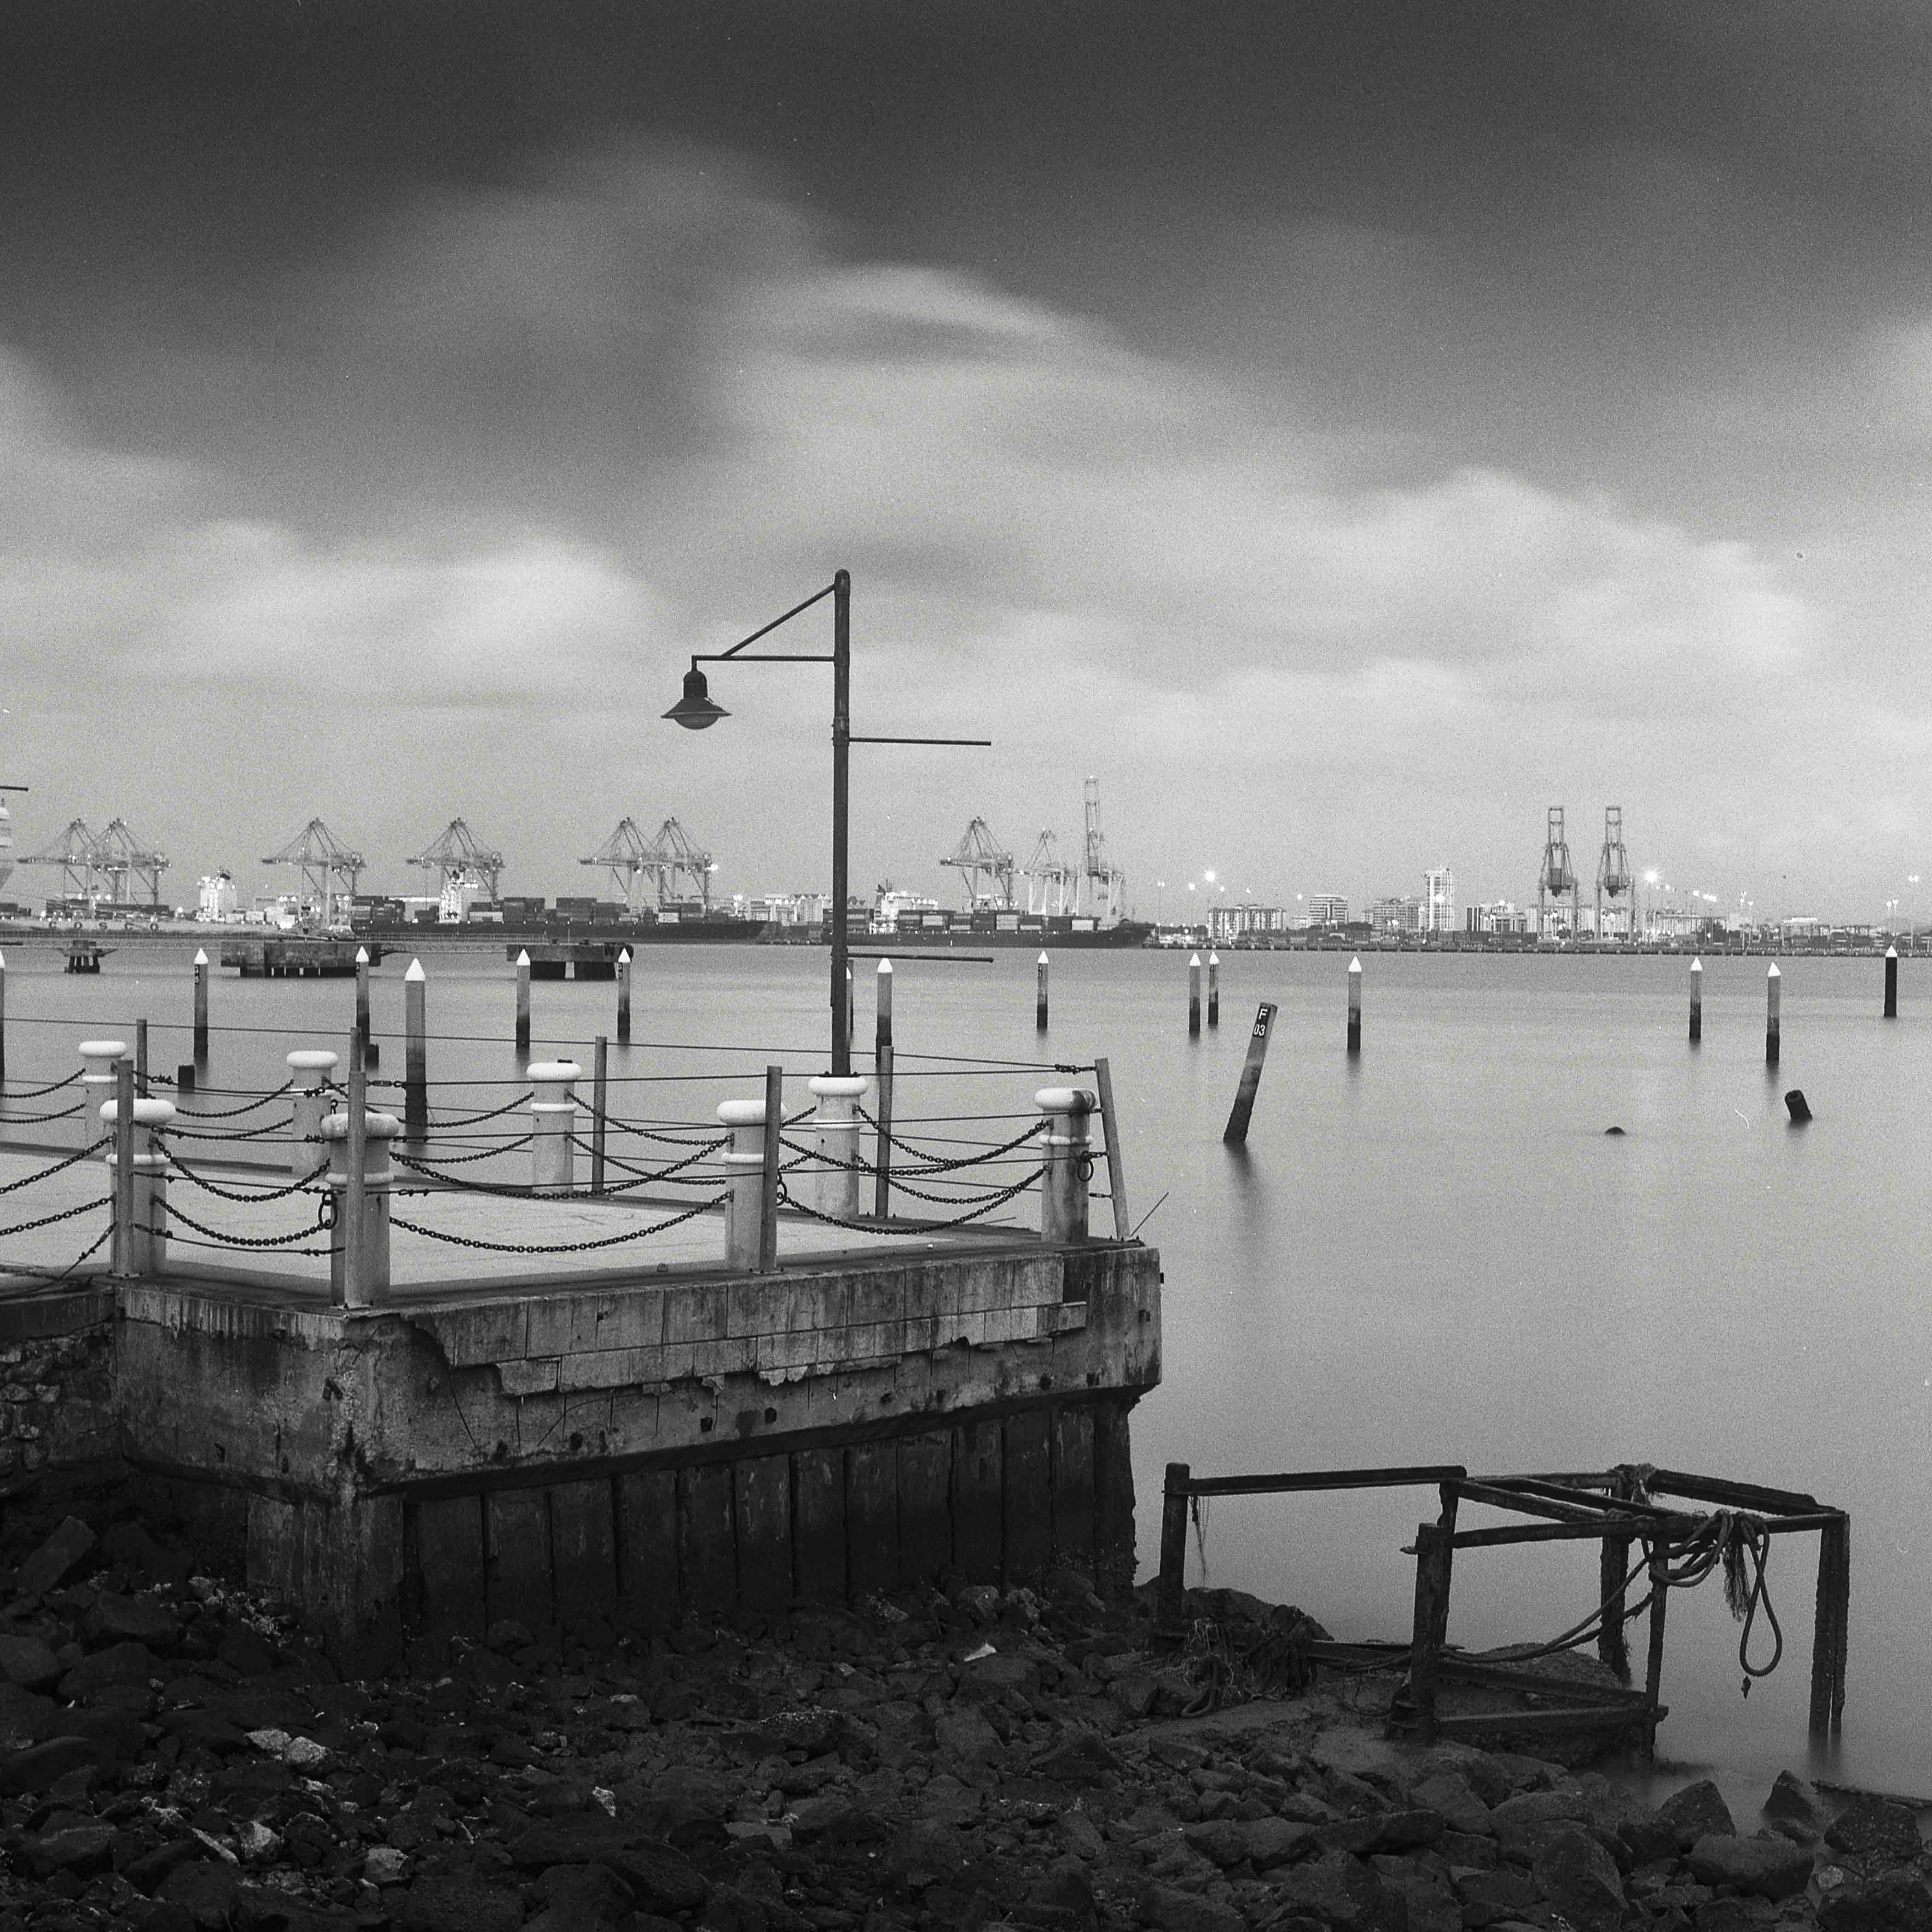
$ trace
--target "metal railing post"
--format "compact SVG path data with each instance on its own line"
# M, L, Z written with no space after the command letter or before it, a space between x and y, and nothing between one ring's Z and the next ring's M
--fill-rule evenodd
M134 1097L133 1064L123 1058L115 1063L116 1098L112 1104L114 1187L113 1274L124 1279L136 1274L134 1216Z
M592 1194L601 1195L604 1190L608 1075L608 1038L600 1034L594 1040L591 1187Z
M366 1216L367 1078L360 1036L351 1040L346 1124L344 1142L346 1168L339 1218L340 1286L333 1298L339 1304L357 1308L368 1305L368 1285L364 1278L364 1234Z
M1119 1132L1108 1059L1098 1056L1094 1064L1105 1143L1104 1153L1106 1160L1116 1237L1124 1242L1131 1238L1132 1231L1122 1152L1119 1143Z
M762 1135L758 1270L761 1274L776 1273L777 1265L777 1210L782 1154L781 1136L783 1124L783 1068L778 1065L766 1066Z

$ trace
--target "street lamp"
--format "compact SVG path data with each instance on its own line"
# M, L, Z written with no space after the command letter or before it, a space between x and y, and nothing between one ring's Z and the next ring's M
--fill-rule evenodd
M833 668L832 879L830 991L832 1074L842 1077L850 1074L850 1015L848 984L850 956L848 901L849 746L853 743L986 746L988 740L854 735L850 730L850 572L842 568L825 586L722 652L693 654L680 699L662 716L688 730L703 730L730 714L711 699L700 664L715 662L830 663ZM830 654L747 653L747 647L829 596L834 601L833 649Z

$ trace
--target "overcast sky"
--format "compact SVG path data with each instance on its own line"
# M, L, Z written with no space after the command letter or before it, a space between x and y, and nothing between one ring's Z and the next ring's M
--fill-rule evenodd
M855 729L992 736L992 752L855 751L854 880L951 890L936 862L978 814L1023 858L1042 826L1075 837L1089 772L1138 910L1174 914L1207 868L1262 900L1418 890L1425 866L1451 865L1460 899L1533 897L1546 806L1562 802L1587 880L1607 802L1621 804L1636 866L1760 910L1874 919L1932 862L1927 452L1932 440L1932 12L1922 5L1118 4L667 0L662 4L62 4L0 24L0 777L34 788L14 806L21 848L121 814L173 856L172 897L224 863L244 880L313 814L369 856L368 886L412 889L405 859L458 814L507 853L506 891L591 890L576 860L629 812L650 829L674 814L718 855L725 890L825 886L830 674L770 665L714 674L731 720L700 736L660 722L692 650L720 648L849 567L854 576ZM780 636L828 650L826 606Z

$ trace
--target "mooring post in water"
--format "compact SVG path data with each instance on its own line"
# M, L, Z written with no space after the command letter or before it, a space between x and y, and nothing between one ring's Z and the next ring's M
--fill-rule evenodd
M1168 1462L1165 1473L1156 1600L1156 1630L1178 1640L1185 1629L1184 1598L1190 1465L1182 1462Z
M882 1220L889 1215L893 1100L893 1040L892 1000L895 972L890 959L880 960L875 980L875 1020L876 1142L874 1214Z
M526 1072L533 1090L531 1106L531 1185L533 1193L567 1193L573 1190L576 1105L574 1088L583 1071L580 1064L570 1059L531 1063Z
M632 956L628 947L621 949L616 961L616 1037L619 1044L626 1045L630 1042L632 1027Z
M1043 1244L1084 1242L1088 1237L1089 1192L1091 1158L1089 1147L1089 1120L1095 1104L1094 1095L1081 1088L1052 1088L1037 1091L1034 1102L1047 1120L1044 1170L1041 1183L1040 1237Z
M290 1127L290 1169L292 1177L307 1178L319 1166L322 1154L322 1125L332 1108L326 1092L339 1056L328 1049L305 1048L292 1051L286 1056L294 1089Z
M1132 1232L1122 1150L1120 1146L1118 1121L1108 1058L1098 1056L1095 1062L1096 1081L1105 1142L1104 1150L1117 1238L1124 1242L1131 1238Z
M1850 1585L1850 1516L1844 1516L1820 1530L1808 1730L1814 1738L1825 1738L1840 1733L1845 1695Z
M78 1111L78 1145L84 1149L93 1147L100 1135L101 1121L100 1106L116 1095L116 1065L128 1054L126 1042L116 1040L94 1040L80 1042L78 1050L85 1065L80 1083L80 1102Z
M1623 1684L1629 1684L1630 1672L1624 1612L1628 1594L1627 1574L1630 1567L1631 1540L1628 1533L1606 1535L1602 1540L1600 1552L1599 1601L1606 1606L1598 1639L1600 1663ZM1634 1494L1632 1476L1627 1469L1618 1469L1610 1493L1619 1502L1628 1502Z
M366 947L358 946L356 956L355 1030L358 1040L365 1069L379 1064L379 1051L371 1036L370 1004L370 958Z
M149 1090L149 1056L148 1022L144 1017L135 1022L134 1089L136 1098L148 1096Z
M414 1142L426 1139L428 1130L428 1110L427 1096L426 976L419 958L414 958L404 976L406 1048L404 1118L407 1138Z
M1220 998L1219 979L1220 964L1218 952L1210 950L1207 964L1208 976L1207 1025L1211 1030L1218 1028Z
M1351 1057L1358 1055L1361 1049L1363 968L1358 956L1352 957L1348 971L1346 1052Z
M1765 1060L1768 1067L1774 1067L1779 1064L1780 1052L1781 974L1774 962L1770 967L1767 974Z
M194 957L192 1028L192 1056L198 1068L206 1067L208 1057L208 988L209 962L206 951L199 948Z
M1188 1032L1190 1036L1198 1036L1202 1029L1202 963L1198 952L1191 955L1189 964Z
M608 1107L608 1037L602 1034L594 1036L593 1084L590 1187L593 1194L601 1194L604 1189L607 1142L606 1128Z
M863 1124L856 1108L872 1083L863 1076L813 1076L807 1085L815 1101L814 1120L816 1150L823 1165L818 1176L818 1204L820 1212L841 1220L855 1220L862 1211L861 1190L862 1160L860 1139Z
M1420 1742L1433 1742L1436 1735L1436 1693L1441 1658L1445 1644L1453 1557L1454 1515L1445 1512L1447 1520L1418 1525L1414 1546L1416 1561L1414 1616L1408 1685L1409 1702Z
M1269 1045L1273 1021L1277 1010L1274 1004L1264 1001L1258 1005L1233 1106L1223 1131L1224 1144L1245 1143Z
M532 963L526 948L520 950L515 964L514 1049L519 1056L528 1055L531 1040L530 998Z
M1885 958L1884 973L1883 1017L1888 1019L1898 1017L1898 956L1896 946L1888 946Z
M1048 1030L1049 994L1049 957L1043 950L1037 957L1036 975L1036 1031L1043 1033Z
M746 1274L758 1272L762 1246L761 1217L763 1194L764 1100L760 1099L722 1102L716 1108L717 1120L730 1132L731 1144L720 1159L728 1178L728 1192L724 1210L725 1260L728 1267Z
M1657 1726L1662 1714L1660 1694L1669 1587L1669 1546L1661 1537L1645 1544L1652 1600L1648 1613L1643 1754L1647 1760L1654 1759Z
M1701 957L1696 957L1692 962L1690 973L1688 1037L1690 1043L1695 1045L1701 1041L1702 1012L1702 994L1704 968Z

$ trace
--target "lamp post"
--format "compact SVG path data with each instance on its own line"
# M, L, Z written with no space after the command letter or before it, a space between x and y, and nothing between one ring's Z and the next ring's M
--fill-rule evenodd
M986 740L896 736L854 736L850 728L850 573L840 568L831 583L722 652L693 654L679 701L662 716L688 730L704 730L729 713L710 698L702 662L831 663L833 671L831 961L830 994L832 1017L832 1074L842 1077L851 1074L850 1017L846 986L849 966L849 751L851 743L985 746ZM831 653L748 653L747 647L829 596L834 601L833 649Z

